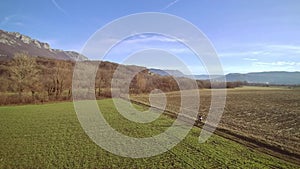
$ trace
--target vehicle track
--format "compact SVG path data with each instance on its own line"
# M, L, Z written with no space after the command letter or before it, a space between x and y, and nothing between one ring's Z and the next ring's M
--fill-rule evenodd
M217 127L214 132L214 134L218 135L224 138L231 140L260 152L273 156L292 163L300 165L300 154L295 153L281 148L281 147L274 145L269 144L265 142L262 140L258 140L258 139L245 136L223 128ZM156 109L162 111L164 111L164 115L165 114L172 118L177 118L177 114L174 112L167 110L162 110L158 108L154 107ZM133 103L144 106L149 107L150 107L150 105L136 100L129 100ZM194 121L194 119L186 116L181 116L181 118L180 119L184 121L189 122L192 120ZM202 129L202 126L205 124L202 122L193 125L197 127L198 127Z

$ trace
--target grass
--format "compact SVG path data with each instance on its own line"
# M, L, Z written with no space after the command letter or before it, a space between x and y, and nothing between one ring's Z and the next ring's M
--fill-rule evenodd
M0 168L228 168L297 168L298 166L256 151L234 142L215 135L212 136L206 143L198 144L198 137L200 132L200 128L193 128L185 139L175 147L169 151L160 155L148 158L135 159L122 157L114 155L104 150L93 143L83 131L78 121L71 102L62 103L39 105L9 106L0 107ZM163 115L153 122L148 124L139 124L130 122L120 115L114 107L111 99L107 99L98 101L102 112L109 123L118 131L131 136L138 137L147 137L164 131L174 120ZM143 107L135 105L139 109L146 109Z

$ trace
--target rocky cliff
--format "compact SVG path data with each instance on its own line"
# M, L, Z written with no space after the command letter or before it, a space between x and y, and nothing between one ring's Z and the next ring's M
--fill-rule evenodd
M56 49L52 49L48 43L41 42L35 39L33 39L25 35L23 35L17 32L9 32L1 30L0 31L0 60L5 60L9 59L13 57L15 53L25 52L32 56L37 56L63 60L87 60L87 57L84 56L76 52L72 51L65 51Z

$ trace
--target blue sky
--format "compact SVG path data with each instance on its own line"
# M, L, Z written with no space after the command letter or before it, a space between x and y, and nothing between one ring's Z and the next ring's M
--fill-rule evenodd
M0 29L19 32L42 41L48 42L52 48L80 51L83 46L90 36L104 25L120 17L131 14L143 12L162 12L172 14L183 18L189 21L198 27L210 40L214 46L220 58L225 73L239 72L243 73L247 72L268 71L300 71L300 1L296 0L228 0L224 1L210 0L121 0L94 1L42 0L10 0L1 2L0 11ZM176 52L184 54L179 46L171 41L163 44L154 36L133 37L137 39L143 40L151 46L163 46L166 48L171 48L178 47ZM117 48L107 59L116 62L122 62L118 55L129 54L128 47L125 43ZM191 61L187 61L193 73L198 74L206 73L202 69ZM163 65L157 65L158 68L164 68ZM96 59L94 55L89 57Z

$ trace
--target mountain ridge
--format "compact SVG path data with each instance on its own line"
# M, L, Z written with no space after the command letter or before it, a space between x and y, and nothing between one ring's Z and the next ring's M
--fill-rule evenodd
M58 49L52 49L49 44L32 38L17 32L11 32L5 31L0 29L0 60L8 60L14 57L15 54L24 52L31 56L42 57L53 59L78 61L79 60L88 60L88 58L74 51L66 51ZM249 83L261 83L265 84L286 85L300 85L300 72L296 71L295 72L281 71L267 71L263 72L237 73L230 73L225 75L227 82L240 81L245 81ZM219 75L204 75L206 74L198 75L187 75L183 73L179 70L165 70L153 68L147 68L151 72L163 76L172 76L190 78L194 78L198 80L207 80L211 79L218 80Z
M249 83L260 83L264 84L285 85L299 85L300 83L300 72L298 71L291 72L287 71L266 71L262 72L258 72L240 73L229 73L225 75L226 81L228 82L245 81ZM176 70L177 74L179 74L179 76L178 75L169 73L168 75L172 76L181 77L185 77L194 78L197 80L207 80L211 79L218 80L218 76L222 76L220 75L207 75L203 74L199 75L186 75L178 70ZM153 73L158 73L162 72L165 70L157 71L161 69L158 69L157 68L155 72L153 72L151 68L150 71ZM166 74L160 74L158 75L166 76ZM167 70L165 71L167 72L171 72L173 71ZM179 71L180 73L177 72Z
M5 60L10 59L17 53L27 53L32 56L37 56L49 58L53 59L66 60L88 60L88 58L77 52L73 51L66 51L58 49L52 49L48 43L39 41L39 40L34 39L26 35L24 35L18 32L11 32L5 31L0 29L0 60Z

